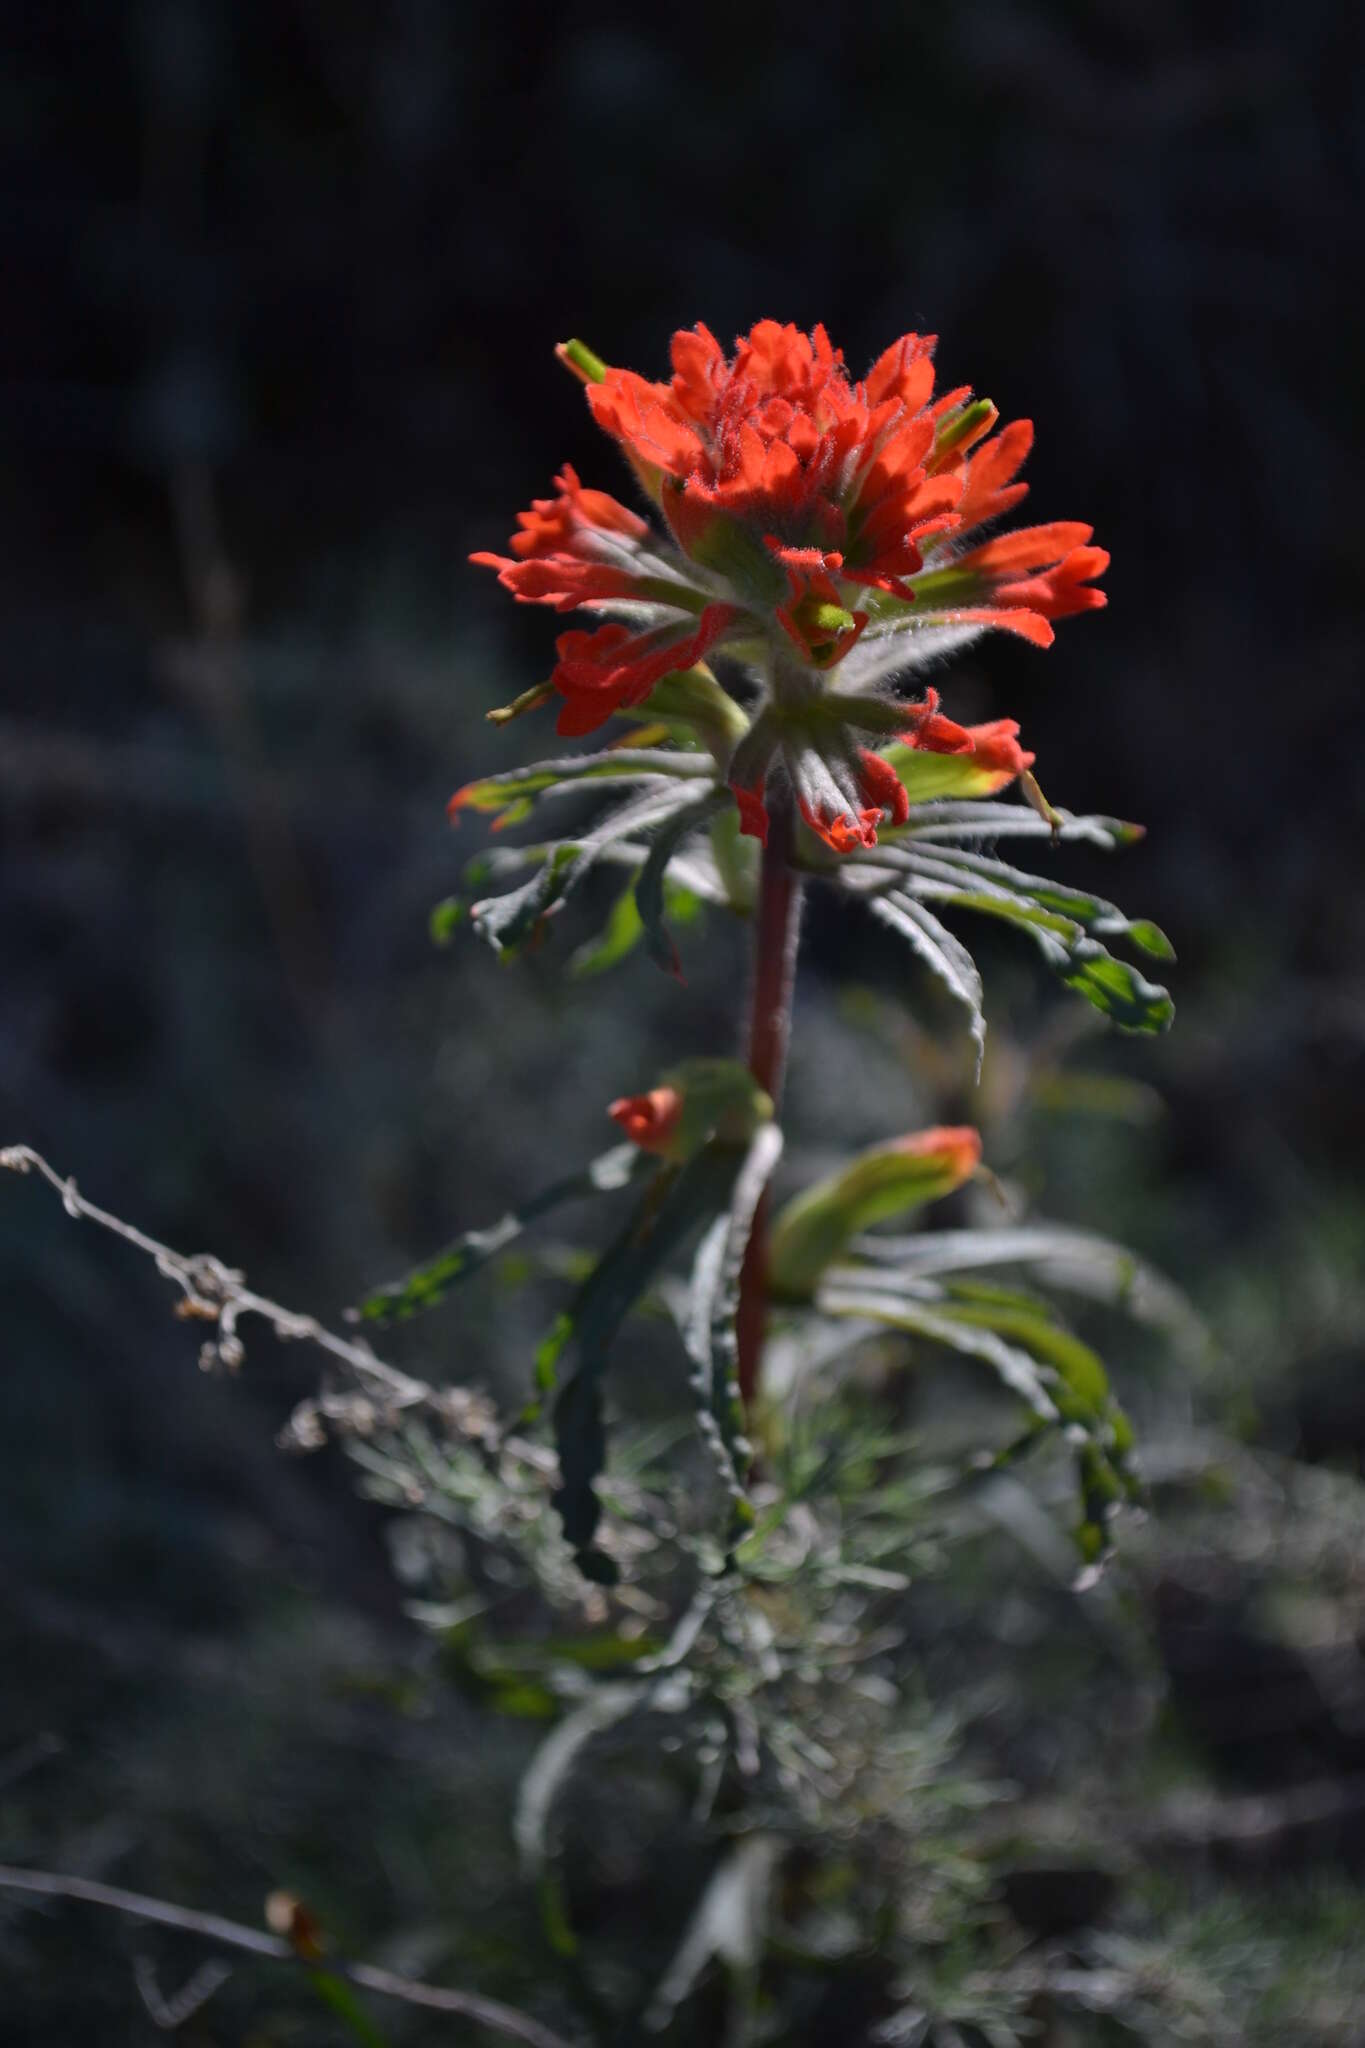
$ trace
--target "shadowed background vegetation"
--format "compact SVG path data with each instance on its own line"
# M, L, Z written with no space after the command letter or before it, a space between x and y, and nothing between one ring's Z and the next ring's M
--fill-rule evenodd
M93 1197L184 1249L210 1247L280 1299L325 1315L605 1142L604 1103L688 1052L733 1049L742 935L684 933L684 992L639 958L614 981L565 978L572 931L509 971L467 937L433 950L426 915L459 874L443 803L455 784L529 751L482 716L546 671L552 626L465 565L568 458L589 482L625 491L615 458L549 351L566 334L654 375L675 325L824 320L856 367L910 326L938 331L942 371L1038 422L1031 511L1090 520L1113 554L1107 614L1072 624L1048 655L987 642L940 679L955 717L1018 716L1054 799L1144 821L1144 846L1068 870L1161 922L1178 950L1176 1032L1152 1047L1079 1030L1006 939L986 963L993 1049L979 1100L937 1001L829 903L810 913L789 1111L796 1164L940 1116L980 1121L990 1158L1053 1215L1124 1237L1185 1285L1217 1339L1196 1369L1140 1348L1114 1362L1161 1470L1199 1469L1113 1575L1142 1673L1107 1668L1085 1618L1016 1528L993 1567L1013 1600L983 1608L968 1570L924 1619L929 1687L956 1693L988 1763L1023 1791L1016 1911L1051 1933L1035 1836L1126 1768L1137 1801L1168 1799L1168 1836L1053 1906L1066 1925L1108 1915L1174 1930L1220 1997L1253 1986L1281 2039L1365 2039L1357 1891L1365 1859L1361 1351L1365 1024L1359 460L1362 20L1349 5L867 5L852 15L699 5L670 28L647 11L152 0L16 12L2 86L5 470L0 478L0 1137L37 1145ZM273 1884L303 1889L344 1941L400 1930L399 1961L527 2000L553 1969L506 1840L510 1790L538 1732L460 1692L403 1616L386 1523L339 1452L286 1461L271 1440L311 1369L261 1337L239 1384L202 1379L156 1275L18 1182L0 1187L7 1423L0 1452L0 1855L108 1877L255 1921ZM140 2038L127 1962L147 1936L0 1904L0 1948L24 2040ZM424 1369L520 1392L546 1303L484 1288L394 1347ZM240 1975L199 2023L202 2041L335 2039L290 1986ZM676 1927L676 1903L637 1901L649 1854L649 1795L626 1779L598 1899Z

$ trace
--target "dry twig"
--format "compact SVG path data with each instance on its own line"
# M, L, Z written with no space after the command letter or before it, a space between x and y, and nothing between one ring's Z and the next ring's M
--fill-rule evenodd
M94 1904L144 1922L194 1934L206 1940L273 1960L314 1968L319 1967L300 1956L289 1940L213 1914L200 1912L94 1880L37 1870L0 1865L0 1888ZM428 2010L463 2017L535 2048L571 2048L565 2038L523 2012L480 1994L414 1980L376 1966L328 1958L324 1969L360 1988Z
M162 1275L181 1289L180 1315L214 1324L216 1333L200 1347L200 1363L207 1371L221 1366L235 1371L245 1352L237 1327L243 1316L257 1315L269 1323L278 1339L311 1343L341 1363L362 1389L360 1397L322 1394L296 1411L292 1429L299 1448L320 1440L319 1418L335 1419L359 1430L392 1420L401 1412L427 1405L458 1425L463 1389L439 1390L379 1360L365 1340L340 1337L313 1318L288 1309L246 1287L244 1274L225 1265L212 1254L182 1254L92 1203L78 1192L74 1179L59 1175L41 1155L24 1144L0 1149L0 1166L19 1173L38 1172L61 1196L68 1216L93 1222L149 1255ZM357 1413L358 1400L369 1413Z

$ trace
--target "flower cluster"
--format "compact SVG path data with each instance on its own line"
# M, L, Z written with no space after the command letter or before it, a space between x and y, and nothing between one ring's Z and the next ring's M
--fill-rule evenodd
M664 678L695 670L714 652L729 653L758 683L747 732L729 741L721 766L737 796L744 830L764 836L768 774L782 761L808 826L837 852L873 844L879 823L905 818L904 783L868 738L970 757L1005 782L1028 765L1012 721L966 729L940 714L935 692L913 705L893 693L894 680L983 630L999 627L1046 647L1056 620L1105 603L1095 581L1109 561L1084 523L1052 522L982 539L982 530L1016 506L1028 489L1017 478L1033 440L1028 420L997 428L997 408L962 386L934 397L933 337L904 335L855 383L826 333L763 320L727 354L704 325L672 337L672 378L662 383L604 364L576 342L559 351L584 382L595 422L621 446L667 533L564 468L555 492L522 514L508 554L476 553L518 600L617 616L612 622L561 634L549 687L562 698L558 731L578 736L647 701Z

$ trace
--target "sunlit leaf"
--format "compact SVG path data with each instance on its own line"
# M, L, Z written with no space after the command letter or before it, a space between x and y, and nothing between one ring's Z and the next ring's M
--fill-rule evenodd
M1131 1465L1132 1427L1112 1395L1107 1374L1098 1354L1058 1323L1046 1305L1006 1289L980 1289L975 1299L951 1299L928 1304L891 1284L884 1295L872 1277L840 1270L821 1293L818 1305L827 1313L854 1316L903 1330L990 1364L1004 1385L1030 1408L1041 1425L1064 1423L1081 1436L1076 1449L1083 1512L1073 1534L1087 1565L1098 1565L1108 1553L1108 1526L1116 1506L1138 1494L1138 1480Z
M782 1843L773 1835L757 1833L746 1836L721 1860L708 1881L677 1950L646 2011L645 2026L652 2033L661 2033L712 1961L718 1961L733 1975L744 1980L756 1972L763 1952L774 1878L782 1852Z
M1024 1347L1033 1357L1055 1367L1070 1399L1053 1390L1067 1418L1101 1422L1111 1397L1108 1376L1097 1353L1053 1318L1046 1308L1002 1291L994 1299L952 1300L936 1311L954 1322L987 1329Z
M636 1682L619 1682L598 1686L581 1705L565 1716L536 1752L519 1785L512 1832L525 1874L535 1877L551 1853L550 1826L554 1803L580 1753L592 1738L622 1720L641 1699L644 1688Z

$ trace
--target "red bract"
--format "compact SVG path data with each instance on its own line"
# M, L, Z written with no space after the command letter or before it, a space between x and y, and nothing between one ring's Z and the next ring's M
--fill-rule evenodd
M860 748L855 769L860 806L854 813L844 806L840 796L815 800L798 791L798 801L802 816L813 831L837 852L844 853L876 844L876 831L887 812L893 824L905 823L909 814L908 793L890 763L873 751ZM760 836L766 840L766 828Z
M606 493L582 488L574 468L567 465L555 480L559 494L554 499L534 500L530 509L518 515L519 531L510 538L511 558L483 551L470 555L472 563L497 569L500 583L521 601L551 603L561 610L573 609L588 600L628 596L636 578L617 558L621 542L639 542L648 535L647 522Z
M939 692L930 688L921 704L907 707L906 715L910 721L908 729L900 736L904 742L926 751L949 754L973 752L976 735L985 731L985 727L965 728L939 712Z
M708 606L692 634L681 637L666 627L647 634L633 634L622 625L607 625L590 634L576 629L560 636L555 645L560 660L553 681L566 700L557 725L561 735L580 735L596 729L618 708L639 704L665 675L690 668L700 660L725 631L736 613L731 605Z
M608 1107L608 1113L631 1141L644 1150L655 1153L666 1150L679 1125L683 1110L683 1095L673 1086L661 1086L647 1093L615 1100Z
M991 774L993 791L1004 787L1034 764L1036 754L1021 747L1018 740L1019 723L1009 718L962 728L937 712L938 694L931 689L915 723L900 738L902 743L923 751L969 756L977 766Z
M908 1156L932 1158L942 1162L959 1186L974 1173L980 1162L983 1142L975 1127L961 1126L951 1127L939 1126L903 1137L893 1142L895 1150Z
M562 634L551 685L564 699L558 730L582 735L644 699L664 677L729 648L758 684L751 742L743 739L733 777L745 831L763 833L769 765L783 759L808 823L836 850L871 844L882 815L900 812L860 735L886 732L885 694L897 677L991 626L1049 645L1055 620L1105 603L1094 582L1108 563L1085 524L1058 521L962 546L1021 500L1027 487L1016 479L1033 440L1026 420L996 432L997 408L963 386L934 397L933 336L903 335L859 381L820 325L810 333L764 319L726 353L704 325L674 334L666 382L603 364L574 342L559 351L584 380L594 420L617 441L668 526L666 538L606 493L584 489L572 468L560 472L557 495L522 513L507 556L475 554L520 601L620 613L627 623ZM964 729L939 716L933 693L923 706L903 706L916 745L938 751L968 749Z
M1016 720L1002 719L964 728L970 745L951 751L970 754L977 763L997 778L995 788L1001 788L1031 767L1036 759L1034 752L1021 748L1018 739L1019 726ZM912 746L925 747L927 743L921 734L912 733L905 736Z

